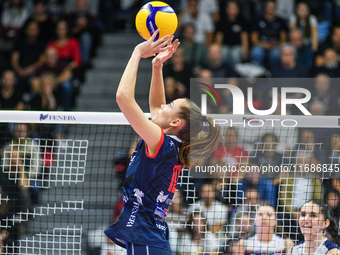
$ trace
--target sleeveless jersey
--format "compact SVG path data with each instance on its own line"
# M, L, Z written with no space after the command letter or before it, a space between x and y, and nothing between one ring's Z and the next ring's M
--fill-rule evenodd
M305 242L303 241L300 242L294 246L293 245L292 251L292 255L323 255L327 254L327 252L335 248L338 249L340 249L340 247L326 238L324 240L316 250L313 254L308 254L304 252L305 250Z
M285 239L274 234L271 241L268 243L264 243L259 241L257 233L255 235L244 240L245 254L246 255L268 254L281 254L285 253L286 245L286 239Z
M142 139L138 144L135 151L132 156L126 175L125 181L123 185L124 197L123 195L124 206L118 220L105 231L106 235L117 244L126 248L126 242L142 245L147 245L163 249L170 250L169 241L169 232L167 224L165 220L167 210L175 192L178 179L182 167L179 163L179 149L182 144L181 140L174 136L165 135L162 130L161 139L154 155L149 155L147 149L146 143Z

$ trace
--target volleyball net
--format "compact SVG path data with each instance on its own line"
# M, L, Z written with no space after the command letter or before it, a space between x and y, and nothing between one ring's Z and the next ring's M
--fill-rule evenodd
M0 174L1 254L126 254L125 250L115 245L106 238L103 231L117 219L123 204L121 188L130 159L139 138L121 113L59 112L22 112L0 111L0 120L1 169ZM255 233L255 219L258 206L265 203L275 207L276 223L275 230L278 235L297 241L302 239L297 220L299 207L307 200L313 198L324 199L333 210L339 223L340 188L339 184L340 138L338 117L289 116L288 121L279 116L275 117L278 121L266 121L265 117L235 116L234 125L230 125L230 115L211 115L220 126L226 149L218 148L209 159L193 158L191 169L182 169L174 199L168 210L169 239L173 254L195 254L192 252L227 254L230 247L241 238L249 237Z

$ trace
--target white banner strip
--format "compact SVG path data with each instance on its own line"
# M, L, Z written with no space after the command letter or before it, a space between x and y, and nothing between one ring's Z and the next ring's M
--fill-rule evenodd
M29 123L52 124L89 124L112 125L128 125L129 123L121 112L114 112L110 113L104 112L72 112L64 111L66 112L56 111L0 111L0 122L13 123ZM146 118L151 118L151 114L146 113Z
M124 115L120 112L114 112L110 113L104 112L78 112L44 111L0 111L0 122L7 123L29 123L52 124L82 124L105 125L127 125L129 124ZM237 115L215 114L208 114L208 116L215 119L215 123L221 126L229 126L231 125L237 127L244 126L255 127L266 127L270 126L275 127L294 127L336 128L340 128L340 116L315 116L293 115L281 116L283 115L271 115L267 116L251 115ZM152 115L149 113L145 113L146 117L150 119Z

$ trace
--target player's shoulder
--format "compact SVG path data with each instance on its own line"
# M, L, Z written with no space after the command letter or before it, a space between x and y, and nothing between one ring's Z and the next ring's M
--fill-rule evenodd
M326 246L328 250L327 254L338 255L340 255L340 247L336 244L328 240L326 241L325 241L324 245Z
M291 248L292 249L291 252L293 254L300 254L299 251L301 252L303 251L303 247L304 241L300 241Z
M335 248L331 249L331 250L327 252L327 254L336 255L340 255L340 249L338 248Z

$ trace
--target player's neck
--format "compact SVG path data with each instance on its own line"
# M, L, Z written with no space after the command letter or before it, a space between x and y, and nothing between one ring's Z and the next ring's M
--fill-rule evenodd
M316 250L321 244L324 240L324 235L320 234L316 237L318 238L308 238L307 240L305 236L305 250L304 252L308 254L313 254Z

